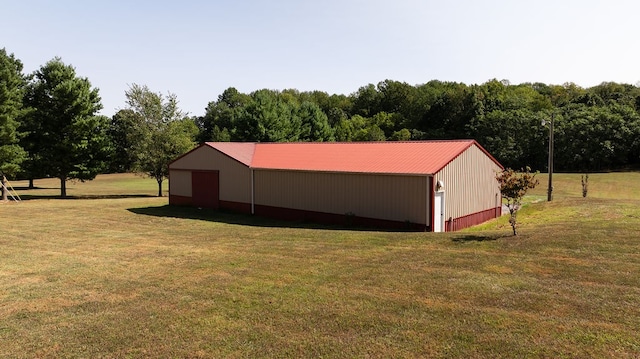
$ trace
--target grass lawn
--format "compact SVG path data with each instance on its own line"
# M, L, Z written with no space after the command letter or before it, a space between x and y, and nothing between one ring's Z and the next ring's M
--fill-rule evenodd
M27 191L25 182L11 183L25 200L20 203L0 203L0 357L15 358L131 358L146 357L205 358L400 357L413 358L640 358L640 173L591 174L589 198L581 198L580 175L559 174L554 177L554 202L546 203L546 177L540 175L541 182L520 214L520 235L512 238L506 217L464 231L444 234L383 232L329 228L193 209L167 207L167 199L152 197L157 191L155 180L126 175L104 175L91 182L69 184L68 193L73 199L55 199L59 192L57 180L36 180L37 189Z

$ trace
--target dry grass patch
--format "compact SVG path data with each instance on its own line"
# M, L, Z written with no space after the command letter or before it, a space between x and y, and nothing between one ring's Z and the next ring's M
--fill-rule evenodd
M640 256L637 252L640 229L639 199L611 200L595 195L588 199L556 196L556 202L529 204L520 216L524 226L517 239L498 221L486 225L484 229L447 234L403 233L311 228L303 224L274 222L257 218L166 206L166 198L145 197L139 181L148 181L149 194L154 194L154 181L124 176L106 177L100 182L81 184L69 193L82 199L68 200L39 199L0 205L1 218L8 218L0 242L0 357L24 358L39 357L281 357L393 357L540 358L555 357L632 358L640 355ZM123 196L109 196L114 181L123 183Z

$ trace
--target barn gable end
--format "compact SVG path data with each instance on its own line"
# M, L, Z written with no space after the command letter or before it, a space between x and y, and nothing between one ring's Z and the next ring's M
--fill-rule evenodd
M500 215L501 203L501 196L495 175L504 168L491 157L477 144L473 144L434 175L436 183L440 182L442 186L441 191L444 192L445 200L444 218L446 223L446 230L457 230L481 223Z
M193 193L194 173L218 172L218 181L219 208L224 208L249 212L251 201L251 170L247 165L209 145L202 145L174 161L169 166L170 177L169 186L169 196L170 204L185 205L195 204L192 197Z

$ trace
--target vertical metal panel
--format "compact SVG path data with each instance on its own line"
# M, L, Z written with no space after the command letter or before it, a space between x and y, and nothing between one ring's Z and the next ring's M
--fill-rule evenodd
M446 193L445 218L457 218L500 206L498 181L494 177L502 169L474 144L436 174L435 180L441 180L444 184L444 189Z
M174 162L170 166L170 170L175 170L180 169L196 171L201 170L218 170L220 174L219 177L220 200L225 201L248 203L251 201L251 175L249 167L208 146L203 146L191 152ZM190 183L188 189L183 191L191 193ZM170 177L170 186L173 179Z
M255 184L254 177L254 171L252 168L250 171L250 188L251 208L250 212L251 214L255 214L255 187L254 182Z
M169 177L170 178L169 185L169 192L171 195L175 195L188 197L192 197L191 171L179 170L170 170Z
M411 176L337 173L293 171L255 170L255 204L262 205L337 214L351 214L362 217L426 224L428 203L428 178L424 176Z
M425 223L427 223L430 231L434 231L434 223L435 219L434 210L435 204L434 206L435 199L434 176L429 176L427 183L427 218Z

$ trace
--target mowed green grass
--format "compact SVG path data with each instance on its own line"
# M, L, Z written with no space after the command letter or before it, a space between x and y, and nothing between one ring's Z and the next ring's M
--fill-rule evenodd
M354 229L323 228L310 224L277 222L246 216L166 206L168 199L151 197L157 190L155 181L128 175L100 175L95 181L70 185L68 191L75 199L56 199L58 182L50 180L35 181L40 190L19 190L25 202L0 204L2 223L0 242L0 357L21 358L99 357L110 358L164 357L191 358L413 357L418 358L638 358L640 352L640 173L591 174L589 198L581 198L580 175L555 175L555 201L534 201L546 197L546 181L537 188L520 214L521 234L512 238L505 217L465 231L444 234L383 232ZM27 183L11 183L20 189Z

